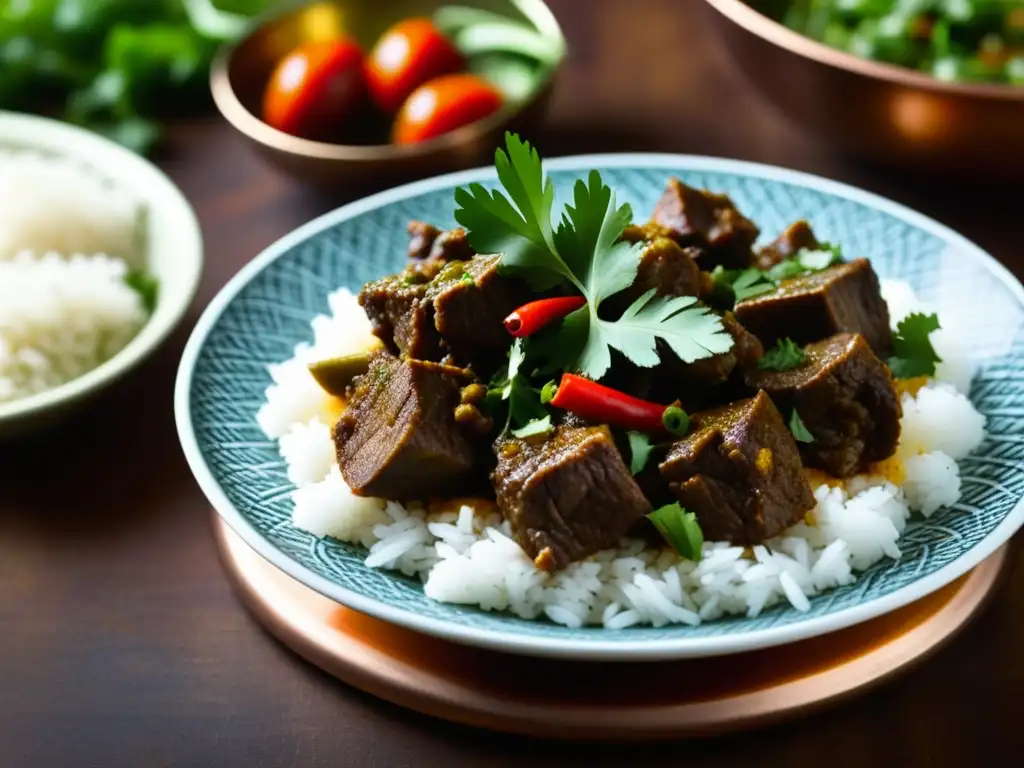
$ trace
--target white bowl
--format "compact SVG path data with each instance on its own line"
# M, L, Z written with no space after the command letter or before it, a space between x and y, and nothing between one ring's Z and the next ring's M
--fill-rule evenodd
M29 149L76 159L87 164L145 204L148 209L146 260L147 270L159 280L159 292L155 309L140 332L119 352L96 368L63 385L0 405L0 439L17 436L55 422L104 388L114 383L156 350L180 321L194 298L202 272L203 260L202 235L196 215L182 193L166 176L147 160L98 135L64 123L44 118L0 111L0 147Z

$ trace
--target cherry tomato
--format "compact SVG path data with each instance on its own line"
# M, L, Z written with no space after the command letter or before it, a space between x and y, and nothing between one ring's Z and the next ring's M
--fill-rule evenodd
M395 144L408 144L426 140L451 131L479 120L495 112L502 106L503 98L497 89L477 76L469 74L454 74L436 78L418 87L403 104L395 120L392 137Z
M380 109L392 115L418 86L433 78L461 70L464 64L464 57L438 30L428 18L409 18L392 26L380 37L368 56L366 64L366 79L371 97Z
M348 36L331 41L311 42L299 46L280 61L272 74L264 93L263 114L265 122L277 129L290 134L307 138L320 138L329 134L355 107L365 94L365 84L362 73L363 53L358 43Z

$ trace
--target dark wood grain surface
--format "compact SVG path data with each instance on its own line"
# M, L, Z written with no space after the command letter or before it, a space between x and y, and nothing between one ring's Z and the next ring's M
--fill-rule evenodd
M988 612L929 663L874 692L803 721L771 730L697 744L617 749L554 745L474 731L411 714L338 684L277 644L243 611L222 575L208 526L208 508L181 456L170 411L173 379L181 348L200 310L238 267L291 228L345 201L307 190L263 166L219 120L177 126L159 162L196 205L206 238L207 266L198 300L182 330L145 366L57 432L0 449L0 766L256 766L553 765L614 762L652 765L966 765L1018 760L1024 737L1017 711L1024 701L1024 563L1021 557ZM918 181L839 157L783 120L749 89L709 38L697 0L563 0L551 3L566 29L572 51L541 144L547 156L593 151L650 150L720 155L779 164L844 180L893 197L955 227L1024 276L1021 204L1024 188L962 188L953 180Z

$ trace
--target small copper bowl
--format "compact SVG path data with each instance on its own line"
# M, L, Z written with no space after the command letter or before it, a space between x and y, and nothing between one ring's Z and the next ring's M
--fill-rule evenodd
M922 172L953 173L962 178L1004 180L1024 173L1024 87L944 83L920 72L855 57L801 35L759 13L740 0L706 0L714 12L709 14L722 42L746 77L785 114L841 149L883 163Z
M245 36L219 51L211 67L211 87L214 100L221 113L269 162L294 177L319 186L367 191L411 179L493 162L493 154L507 129L529 134L542 120L553 88L554 77L564 55L565 42L558 22L542 0L458 0L458 4L496 12L515 19L524 19L556 44L561 53L556 63L545 66L529 96L480 121L431 140L412 145L372 144L337 144L303 139L276 130L258 118L264 88L277 62L293 48L305 41L331 39L343 31L355 36L367 50L388 26L408 16L430 16L439 6L451 4L454 0L323 0L319 2L294 3L286 10L277 9L254 22Z

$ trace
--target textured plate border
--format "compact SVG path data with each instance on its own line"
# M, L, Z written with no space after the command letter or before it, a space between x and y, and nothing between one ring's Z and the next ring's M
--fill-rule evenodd
M190 417L190 397L193 371L206 338L223 311L250 280L283 254L316 233L371 210L417 195L474 181L494 179L493 168L481 168L431 178L391 189L352 203L314 219L272 244L237 273L209 304L194 329L182 357L175 385L175 417L183 451L199 484L217 512L260 555L292 577L333 600L383 620L444 639L507 652L537 656L614 661L641 661L689 658L737 653L784 644L842 629L895 610L940 589L979 564L1024 525L1024 500L1020 501L988 536L960 557L931 574L874 601L797 623L737 634L712 637L607 642L538 637L460 626L371 599L339 586L288 557L264 538L229 500L203 459ZM1024 306L1024 287L1002 264L960 234L930 218L879 195L810 174L762 164L699 156L646 153L576 155L544 161L546 170L575 171L594 167L611 168L686 166L687 170L738 174L806 187L888 212L958 248L1003 283L1018 302Z

